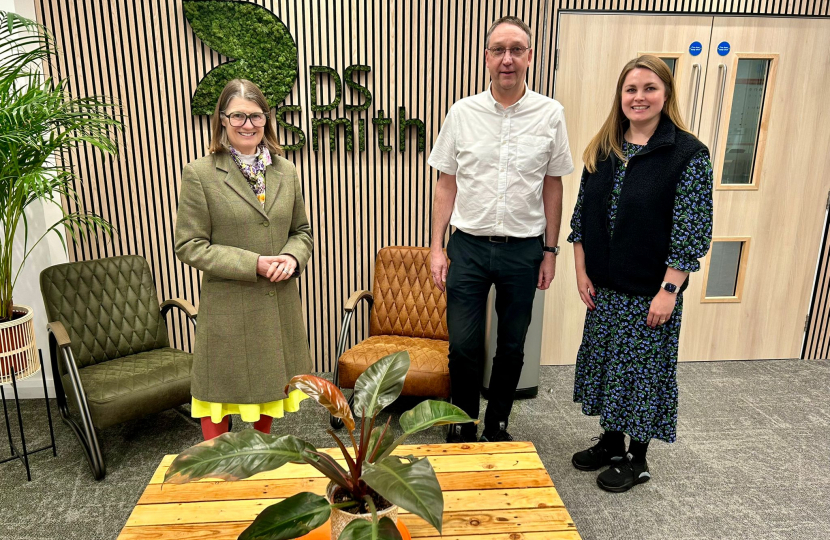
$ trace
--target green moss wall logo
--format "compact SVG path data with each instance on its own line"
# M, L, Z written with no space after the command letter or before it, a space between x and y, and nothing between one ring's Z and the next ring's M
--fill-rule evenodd
M184 0L184 13L194 32L209 48L231 59L207 73L199 83L192 97L191 110L194 115L212 115L221 92L227 81L237 78L248 79L258 85L272 106L277 108L276 117L277 123L286 130L295 133L297 143L284 146L285 151L299 150L305 145L306 137L302 128L285 121L286 114L301 113L301 106L280 105L291 92L298 77L298 52L296 43L285 24L275 15L264 7L247 2L232 0ZM355 112L368 111L372 101L372 92L354 79L356 72L371 73L371 66L351 65L345 69L342 80L335 70L327 66L309 66L311 113L334 111L340 105L344 81L358 96L362 96L362 104L344 105L346 111ZM336 151L337 129L343 128L346 151L354 151L354 125L350 118L312 118L312 150L319 151L318 131L325 125L329 130L329 146L331 151ZM407 119L405 107L398 107L399 149L405 152L407 128L416 127L419 153L425 150L425 125L420 119ZM378 110L371 120L376 129L377 148L388 153L394 148L387 143L386 128L391 128L392 118L387 118L383 110ZM328 104L319 104L317 90L318 78L328 77L334 85L333 100ZM366 119L358 119L358 147L361 152L367 148Z

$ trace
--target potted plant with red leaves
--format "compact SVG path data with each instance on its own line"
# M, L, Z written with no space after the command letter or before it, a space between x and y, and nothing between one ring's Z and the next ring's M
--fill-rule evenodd
M427 459L392 454L410 435L434 426L475 421L454 405L442 401L426 400L400 416L401 436L395 439L390 430L391 416L384 425L375 425L378 414L399 397L410 365L409 353L403 351L384 357L368 368L356 381L354 392L354 410L362 418L357 426L351 408L341 390L325 379L311 375L295 376L286 387L286 395L291 388L300 390L325 407L331 415L342 420L348 431L352 452L331 429L326 429L342 453L345 466L307 442L292 435L274 436L250 429L235 433L228 433L185 450L171 464L165 476L165 483L183 483L206 478L238 480L291 463L307 463L330 479L326 497L309 492L299 493L265 509L240 536L240 540L289 540L305 535L332 518L332 540L356 540L360 539L399 540L401 536L395 524L398 506L424 519L441 533L443 497L435 472Z

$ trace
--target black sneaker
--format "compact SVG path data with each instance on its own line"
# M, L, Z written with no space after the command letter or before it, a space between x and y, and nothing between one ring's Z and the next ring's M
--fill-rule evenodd
M447 443L451 443L458 444L476 442L475 427L474 423L469 426L463 424L450 424L446 440Z
M490 432L485 430L479 440L481 442L506 442L515 440L506 430L506 422L499 422L497 430Z
M591 439L599 442L592 447L574 454L572 458L572 463L575 468L584 471L594 471L606 466L621 463L624 459L625 449L624 444L618 449L610 450L604 446L602 439L602 435Z
M611 466L597 477L597 483L600 488L607 491L617 493L624 492L636 485L644 483L650 480L651 477L646 460L641 463L631 461L633 455L627 454L626 459L620 464Z

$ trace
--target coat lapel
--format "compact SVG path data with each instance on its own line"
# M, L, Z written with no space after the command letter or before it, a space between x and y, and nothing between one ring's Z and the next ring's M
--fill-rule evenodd
M216 168L226 173L224 182L241 197L265 217L268 218L259 201L245 178L234 163L231 156L227 153L224 153L217 159ZM266 204L268 204L268 192L266 192ZM269 188L266 182L266 190Z
M282 183L284 181L284 177L283 173L279 172L275 166L271 165L266 168L266 184L265 207L265 211L266 215L270 215L271 209L276 199ZM273 156L272 159L276 159Z

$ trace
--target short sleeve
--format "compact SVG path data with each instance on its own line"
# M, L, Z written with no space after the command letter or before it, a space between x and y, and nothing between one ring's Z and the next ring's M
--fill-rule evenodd
M546 170L546 175L553 176L564 176L573 172L574 167L569 146L564 114L564 110L561 106L557 104L558 109L554 114L551 121L552 140L551 157Z
M700 270L700 259L708 252L712 235L713 209L712 194L713 180L712 165L707 152L701 152L690 161L678 185L673 212L673 224L669 257L666 262L667 266L686 272L694 272Z
M451 175L456 175L458 168L453 116L453 107L451 107L446 116L428 159L428 164L432 167L444 173Z

